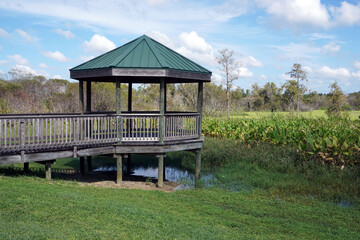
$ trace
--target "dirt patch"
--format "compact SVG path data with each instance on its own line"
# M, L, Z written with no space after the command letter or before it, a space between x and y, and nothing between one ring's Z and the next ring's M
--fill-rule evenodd
M110 188L129 189L154 190L162 191L167 192L173 192L176 187L180 185L179 183L170 181L164 181L164 187L159 189L156 185L158 179L141 176L137 176L124 174L122 184L116 184L116 172L92 172L85 175L86 176L81 176L80 173L69 174L67 173L60 173L54 174L58 179L62 179L71 180L77 182L82 186L90 186Z
M154 182L150 182L130 181L124 181L120 184L117 184L113 181L97 181L99 182L95 182L89 183L79 182L80 185L85 186L90 186L101 187L110 188L131 189L150 190L154 190L168 192L173 192L176 187L180 185L179 183L168 181L164 181L164 187L162 188L158 188Z

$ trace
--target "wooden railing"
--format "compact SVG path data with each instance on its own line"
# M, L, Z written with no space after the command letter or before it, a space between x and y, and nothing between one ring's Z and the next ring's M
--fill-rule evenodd
M199 137L199 127L200 115L197 113L184 113L182 114L176 113L172 114L166 114L165 117L165 140L179 140Z
M161 115L154 113L126 113L121 115L111 114L88 114L82 115L78 114L46 115L0 115L0 154L23 151L27 152L57 149L70 148L75 146L80 147L104 145L114 144L120 142L159 142L160 134L159 124ZM196 113L166 113L165 118L164 141L179 141L199 137L199 127L200 115Z
M42 116L32 116L0 117L0 152L13 151L35 151L43 149L53 149L70 147L75 146L85 146L113 143L118 141L118 117L109 115L67 115L63 116L59 115L46 115Z

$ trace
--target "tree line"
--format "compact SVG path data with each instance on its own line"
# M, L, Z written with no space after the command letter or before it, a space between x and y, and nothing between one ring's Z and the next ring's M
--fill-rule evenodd
M324 109L336 113L342 110L360 110L360 92L345 94L336 83L331 84L329 93L323 94L303 88L301 80L289 80L280 86L268 81L263 87L253 83L251 89L236 88L219 86L213 83L204 83L204 116L220 116L225 114L227 108L230 112L249 111L291 111L306 111ZM21 74L12 69L8 74L4 75L0 78L0 113L72 113L79 112L78 87L78 81L71 82L63 79L48 79L43 76L36 76L29 74ZM197 88L195 82L186 84L167 84L167 111L196 111ZM142 84L133 86L133 111L159 111L159 84ZM94 82L92 86L92 111L115 111L116 96L114 83ZM128 88L127 84L122 84L121 90L123 109L127 109L127 102Z

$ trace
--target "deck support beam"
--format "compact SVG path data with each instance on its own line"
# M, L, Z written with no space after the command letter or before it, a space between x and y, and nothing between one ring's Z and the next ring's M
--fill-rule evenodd
M52 162L48 161L45 163L45 175L46 179L50 181L51 179L51 166Z
M120 155L122 154L116 156L117 169L117 173L116 184L120 185L121 183L122 185L123 175L123 157L124 159L126 155Z
M161 79L160 80L160 104L159 109L160 107L160 113L159 130L159 140L160 144L162 144L164 143L165 133L165 104L165 88L166 90L165 84L166 86L165 79L163 78Z
M121 84L119 79L117 77L116 82L116 114L119 115L121 114ZM118 134L119 142L117 143L121 144L122 136L122 119L120 116L118 124Z
M196 156L195 173L195 187L199 187L200 174L201 168L201 149L197 150L196 151Z
M92 106L91 105L91 94L92 96L91 89L91 82L89 79L86 84L86 113L91 113Z
M84 114L84 96L83 85L83 81L81 80L79 80L79 101L80 113L83 114Z
M128 112L131 112L132 110L132 83L129 83L128 86Z
M157 187L159 188L163 188L164 186L164 157L166 157L162 154L158 155L157 154L158 162L158 178Z
M197 106L197 111L200 115L199 117L198 130L198 134L199 138L201 138L202 130L202 119L203 101L203 82L199 82L198 85L198 89Z

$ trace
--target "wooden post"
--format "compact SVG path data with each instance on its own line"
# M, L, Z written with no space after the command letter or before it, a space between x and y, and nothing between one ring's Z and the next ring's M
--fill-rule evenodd
M131 113L132 111L132 83L128 83L128 112ZM129 176L131 173L131 154L129 154L127 159L126 172ZM132 130L132 121L130 118L127 123L130 127L131 128L127 128L130 130L129 134L131 134Z
M27 173L29 172L29 164L30 163L26 162L24 164L24 172Z
M89 113L91 112L91 107L92 109L91 104L91 81L89 80L87 80L86 87L86 112Z
M45 164L45 176L47 180L51 180L51 165L52 161L47 161Z
M85 163L85 158L84 157L80 157L80 170L81 176L84 176L85 174L85 165L84 167Z
M198 187L200 178L201 164L201 149L200 149L196 151L196 157L195 174L195 187Z
M165 133L165 115L164 117L165 111L165 79L163 78L161 79L160 80L160 113L159 130L159 140L160 144L162 144L164 143Z
M83 81L81 80L79 80L79 105L81 114L84 114L84 102L83 87Z
M131 112L132 110L132 83L129 83L128 86L128 111Z
M118 115L122 114L121 113L121 84L119 79L116 79L116 114ZM121 143L122 135L122 119L119 115L118 123L118 132L119 144Z
M163 165L163 178L165 182L166 179L166 156L164 156Z
M87 170L88 172L92 172L92 156L88 156L87 159Z
M117 175L116 184L120 184L122 183L123 173L123 168L122 157L121 155L117 155L116 157L117 167Z
M164 187L164 178L163 174L164 164L164 155L162 154L157 156L158 158L158 180L157 187L161 188Z
M167 85L165 81L164 88L164 111L166 114L167 110Z
M199 118L198 129L198 134L200 139L202 132L202 117L203 99L203 82L199 82L198 85L198 90L197 107L197 111L200 115Z

